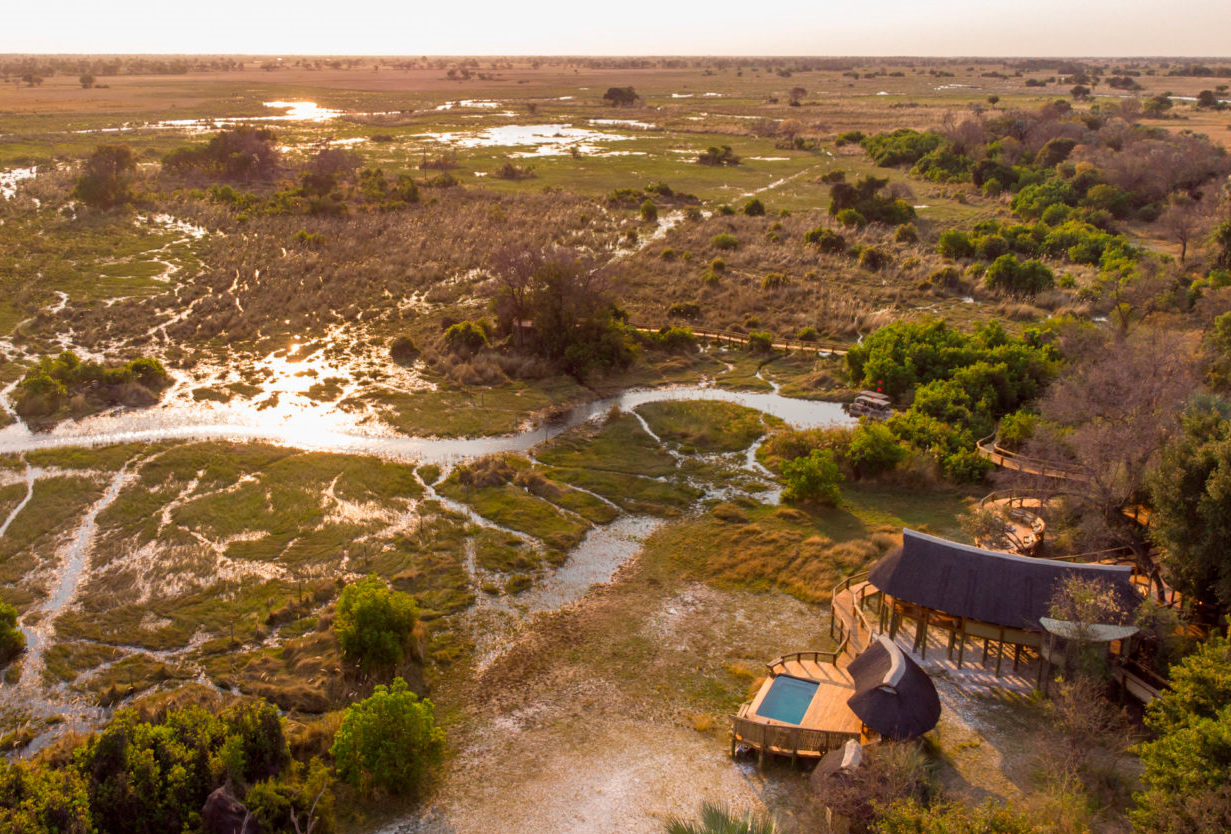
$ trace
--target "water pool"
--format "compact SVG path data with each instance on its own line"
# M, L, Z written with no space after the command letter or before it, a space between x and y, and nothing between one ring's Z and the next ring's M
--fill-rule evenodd
M796 725L800 724L819 687L817 682L780 674L773 681L756 711L759 717Z

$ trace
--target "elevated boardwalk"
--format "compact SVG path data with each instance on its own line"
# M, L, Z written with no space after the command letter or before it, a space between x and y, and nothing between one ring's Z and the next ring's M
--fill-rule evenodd
M667 327L687 327L697 339L728 346L747 346L751 334L722 330L697 328L684 324L677 323L655 326L640 324L629 324L637 332L656 333ZM773 337L771 345L772 349L788 352L809 352L836 355L845 355L849 349L848 345L835 342L819 341L808 341L783 337Z

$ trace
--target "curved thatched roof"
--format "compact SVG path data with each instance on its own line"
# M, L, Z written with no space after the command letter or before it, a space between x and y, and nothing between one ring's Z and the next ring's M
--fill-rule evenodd
M900 600L952 615L1011 628L1041 630L1040 618L1048 615L1048 604L1057 586L1067 577L1074 574L1102 579L1111 584L1127 612L1134 610L1139 599L1131 584L1131 569L1126 566L1068 563L991 551L949 541L907 529L903 533L903 546L880 559L869 571L869 582L878 589Z
M846 702L863 723L884 737L901 740L917 737L934 728L940 716L940 701L935 687L927 673L885 635L879 635L868 648L852 661L847 670L855 682L856 692Z

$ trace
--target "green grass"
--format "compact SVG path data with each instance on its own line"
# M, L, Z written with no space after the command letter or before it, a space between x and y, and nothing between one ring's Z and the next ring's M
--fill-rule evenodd
M34 583L23 583L22 578L54 557L60 537L73 529L86 509L102 495L103 488L97 480L81 476L60 476L36 480L31 501L14 519L4 537L0 539L0 586L6 599L24 610L31 601L31 592L38 592Z
M658 477L671 474L676 468L675 460L648 435L634 416L625 414L610 417L602 425L588 424L559 436L535 449L536 459L547 465L560 468L600 470L652 477ZM593 490L611 498L600 490Z
M89 470L116 471L135 458L151 453L151 446L147 444L119 444L99 447L67 447L56 449L38 450L26 453L25 457L31 466L50 468Z
M361 399L381 409L382 419L390 426L408 435L451 437L467 437L513 433L535 415L558 408L561 403L590 398L590 393L570 377L551 377L543 380L529 381L515 380L499 386L461 389L446 386L435 392L406 392L380 387L365 393Z
M564 513L550 503L513 484L476 488L467 488L457 483L455 477L451 477L437 489L443 495L470 505L482 516L500 525L522 532L539 539L553 549L566 550L578 544L590 526L585 521Z
M600 495L629 512L665 516L678 515L689 507L701 495L700 491L686 484L675 481L664 481L615 471L578 468L553 468L544 469L544 473L555 480L575 485Z
M123 651L111 646L92 643L74 642L62 642L49 647L44 653L45 670L44 675L49 681L72 682L80 675L105 663L117 660L125 655Z
M646 421L653 432L665 441L706 453L740 451L746 449L770 428L782 424L780 420L736 404L716 401L710 402L677 402L663 401L640 406L637 411Z
M706 514L672 524L656 532L647 543L647 550L670 557L693 578L709 581L722 588L785 592L808 602L826 601L833 586L842 578L867 568L871 562L899 544L901 527L907 526L947 536L957 527L956 516L964 509L967 498L960 493L849 485L843 488L843 502L835 508L806 511L790 507L773 507L750 501L719 504Z

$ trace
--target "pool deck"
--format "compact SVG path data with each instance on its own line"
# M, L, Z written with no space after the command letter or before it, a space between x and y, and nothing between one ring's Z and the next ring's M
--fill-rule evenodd
M775 726L798 726L807 729L823 730L832 732L859 733L861 729L861 722L845 703L855 692L853 681L845 671L831 664L805 660L801 661L790 661L782 666L783 673L817 682L819 686L803 718L798 725L793 725L758 715L757 711L773 683L774 677L767 678L754 699L739 711L740 717Z

